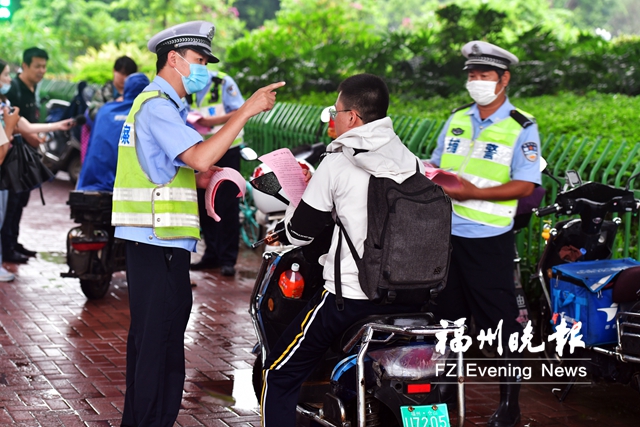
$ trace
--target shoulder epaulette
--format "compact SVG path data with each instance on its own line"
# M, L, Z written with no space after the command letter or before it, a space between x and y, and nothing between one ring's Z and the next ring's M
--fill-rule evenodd
M461 110L467 109L468 108L475 104L472 102L473 103L466 104L462 106L456 108L451 111L451 114L453 114Z
M523 128L526 128L536 123L535 118L531 117L528 117L519 111L515 109L510 111L510 115L513 119L519 123Z

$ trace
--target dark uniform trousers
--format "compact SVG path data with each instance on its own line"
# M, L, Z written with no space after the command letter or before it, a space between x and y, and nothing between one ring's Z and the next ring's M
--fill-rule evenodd
M185 375L184 335L192 306L192 294L189 276L190 253L183 249L163 247L127 241L126 251L127 276L131 321L127 343L126 390L122 426L131 427L172 427L178 415L182 397Z
M205 189L198 189L198 206L202 235L206 248L201 261L210 262L222 266L234 266L238 257L240 233L239 216L239 201L237 197L239 191L236 185L229 181L221 182L217 191L214 202L216 213L221 217L221 221L217 222L207 214L204 202ZM228 150L225 154L215 165L221 167L229 167L239 171L240 167L240 150L238 146Z
M509 335L514 332L522 333L522 328L517 321L518 311L515 294L514 275L514 233L510 231L501 235L485 238L467 238L451 235L452 250L451 259L446 287L429 306L437 319L456 320L463 317L470 321L470 314L474 317L477 328L486 330L490 327L494 333L500 320L503 320L502 332L503 338L503 348L507 346Z
M296 407L300 390L303 383L314 370L334 341L342 335L348 327L367 316L379 314L408 313L420 311L421 306L380 305L367 300L344 299L344 311L337 310L334 294L324 290L317 294L286 329L266 359L263 375L263 386L261 399L262 425L266 427L295 427Z
M14 251L18 241L19 231L19 227L24 207L29 203L30 191L25 191L17 192L9 189L5 219L0 233L2 244L2 253L8 256Z

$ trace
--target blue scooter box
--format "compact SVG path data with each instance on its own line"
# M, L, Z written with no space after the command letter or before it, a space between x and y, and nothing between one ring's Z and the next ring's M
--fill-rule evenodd
M640 265L640 263L630 258L621 259L578 262L556 266L552 269L554 276L551 280L551 296L554 330L564 317L569 328L576 322L582 322L580 335L587 346L617 343L616 316L618 309L618 305L612 301L613 287L605 288L619 272L627 268Z

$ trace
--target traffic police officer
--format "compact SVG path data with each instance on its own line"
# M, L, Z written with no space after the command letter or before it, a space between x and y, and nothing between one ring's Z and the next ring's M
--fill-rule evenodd
M473 317L479 329L495 331L502 320L502 342L505 353L503 363L514 365L520 363L507 348L508 337L515 332L522 333L522 328L516 320L518 313L513 275L514 239L512 229L518 199L528 196L541 181L540 170L540 143L537 125L531 115L514 107L505 93L510 80L510 67L518 62L518 57L499 47L482 41L471 41L461 49L467 59L464 70L468 72L467 88L474 103L456 109L445 125L430 161L439 167L457 172L460 186L444 189L452 199L453 207L452 230L452 254L447 285L431 307L437 318L454 319ZM501 378L499 407L489 420L488 427L516 426L520 419L518 397L520 388L519 378Z
M191 265L191 270L200 270L221 267L221 275L226 276L234 276L240 235L239 210L239 202L237 196L237 188L232 182L223 182L216 193L215 204L217 211L221 218L220 222L216 221L207 214L204 198L205 194L205 189L198 189L198 207L203 239L206 247L200 262ZM207 128L203 133L206 137L211 134L211 127L226 123L243 104L244 100L235 81L230 76L218 71L209 71L210 79L206 87L195 94L195 105L200 111L204 111L203 117L196 121L197 129ZM243 142L242 131L235 140L228 151L216 164L220 167L230 167L240 172L240 147ZM221 98L222 104L217 103Z
M205 188L215 169L214 164L222 157L250 117L273 107L275 100L275 89L285 84L278 83L259 89L237 112L217 134L205 140L193 129L186 125L187 107L181 100L186 94L200 91L210 78L205 63L219 61L211 54L211 43L215 29L212 23L195 21L174 26L155 35L148 43L149 50L157 55L157 76L136 99L123 127L119 141L118 162L114 188L112 222L116 227L115 236L126 241L126 259L131 321L127 343L126 390L122 426L173 426L179 412L185 375L184 336L192 304L189 270L190 252L194 251L200 233L197 208L196 185Z

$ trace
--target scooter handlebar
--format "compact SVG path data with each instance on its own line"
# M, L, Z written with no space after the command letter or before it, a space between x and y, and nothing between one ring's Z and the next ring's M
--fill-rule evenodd
M555 205L552 205L537 209L533 209L533 213L534 212L536 216L541 217L556 213L560 211L560 206L557 204L553 204Z

